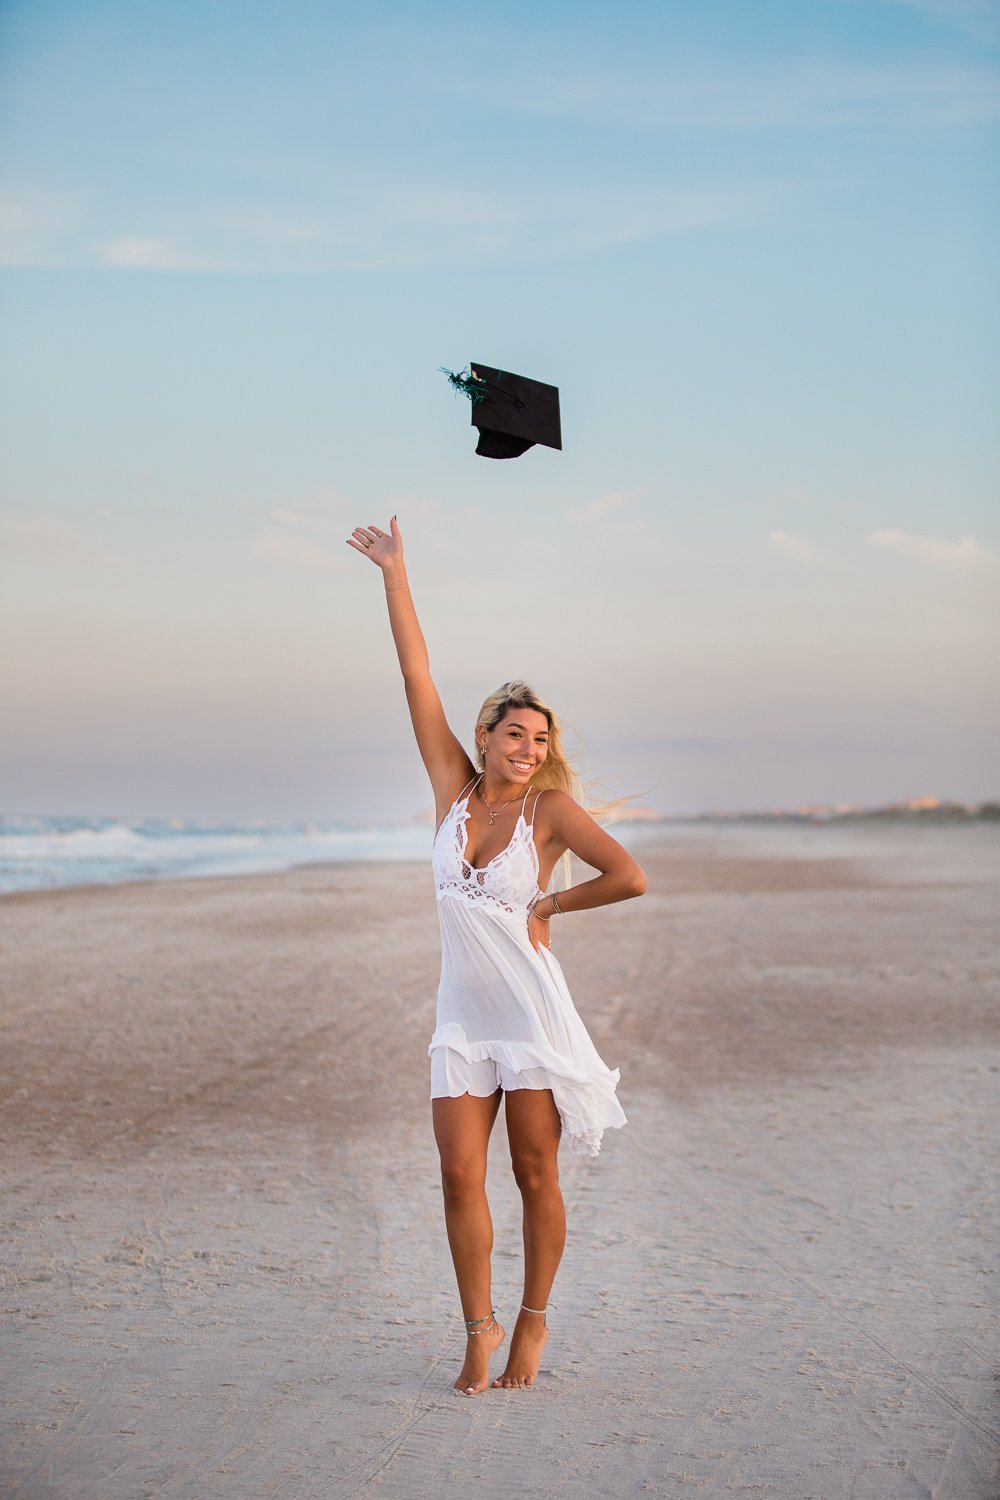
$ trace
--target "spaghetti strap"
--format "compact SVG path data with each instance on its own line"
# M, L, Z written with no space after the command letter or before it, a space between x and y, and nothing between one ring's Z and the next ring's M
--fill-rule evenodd
M482 773L480 773L470 781L462 790L459 795L455 800L456 803L461 801L463 797L478 781L482 779Z
M531 820L529 825L529 829L533 830L534 820L538 802L546 789L546 787L538 791L533 803Z
M454 800L445 816L435 830L434 838L435 843L445 824L455 811L465 796L478 780L482 780L482 772L479 776L475 777L466 785Z

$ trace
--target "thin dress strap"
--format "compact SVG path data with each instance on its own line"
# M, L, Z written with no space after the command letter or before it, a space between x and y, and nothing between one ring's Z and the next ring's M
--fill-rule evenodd
M456 804L461 801L466 792L468 792L478 781L482 779L482 773L473 778L462 790L459 795L455 800Z
M435 832L435 841L448 818L461 801L466 792L475 785L476 782L481 779L482 772L480 775L472 779L466 786L459 795L453 802L449 811L437 828Z
M546 789L544 788L538 791L533 803L531 821L528 828L533 829L534 820L538 802ZM522 816L523 814L523 804L522 806ZM527 792L524 797L527 798Z

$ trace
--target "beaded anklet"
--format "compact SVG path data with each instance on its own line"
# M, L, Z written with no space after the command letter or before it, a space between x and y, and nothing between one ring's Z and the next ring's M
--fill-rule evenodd
M464 1319L466 1329L468 1336L474 1336L485 1333L491 1332L496 1326L495 1309L491 1309L490 1314L476 1320ZM486 1323L487 1327L483 1328L475 1327L474 1324Z

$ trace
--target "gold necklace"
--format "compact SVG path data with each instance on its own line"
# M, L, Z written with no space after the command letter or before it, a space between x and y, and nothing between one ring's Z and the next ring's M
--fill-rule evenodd
M486 807L489 817L489 822L488 827L492 828L494 824L495 820L504 809L513 802L517 800L518 793L513 798L509 799L494 810L489 807L482 789L482 782L480 782L478 789L480 797Z

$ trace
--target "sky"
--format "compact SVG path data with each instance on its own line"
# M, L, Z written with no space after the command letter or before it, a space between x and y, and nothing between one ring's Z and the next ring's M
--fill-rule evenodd
M941 796L975 801L1000 796L1000 327L997 278L1000 7L994 0L801 0L724 3L371 4L15 0L0 8L0 449L3 635L0 812L392 822L422 813L430 793L410 732L377 570L345 543L353 527L397 515L433 672L455 732L469 747L479 703L505 679L526 677L563 720L585 782L669 814ZM564 446L499 463L477 457L468 406L439 371L479 361L559 385Z

